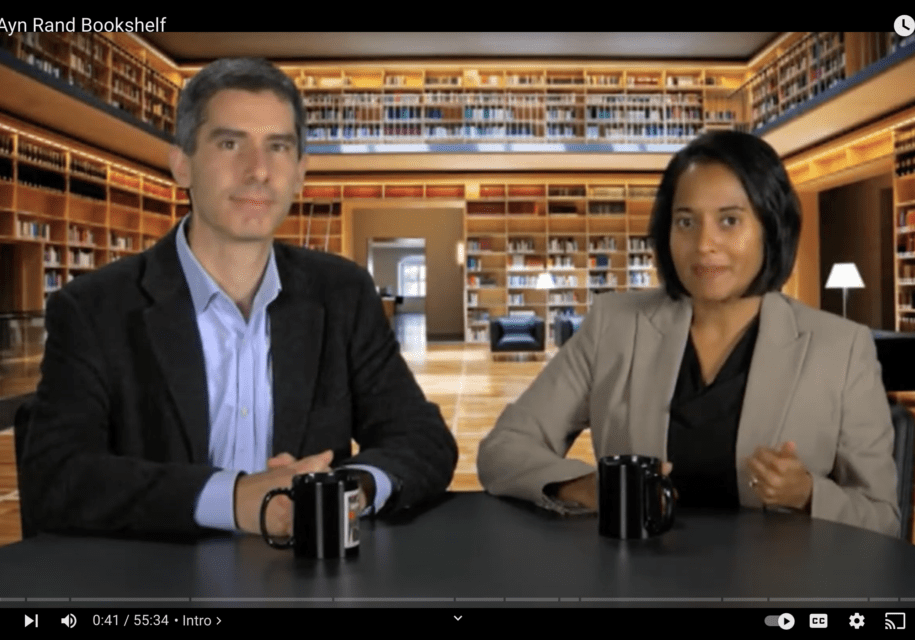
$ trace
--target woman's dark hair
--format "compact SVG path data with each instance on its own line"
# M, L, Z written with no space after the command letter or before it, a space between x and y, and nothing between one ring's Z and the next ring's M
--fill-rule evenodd
M800 230L800 205L783 164L774 149L767 143L754 135L732 131L714 131L702 135L686 146L675 155L664 172L654 205L649 228L650 239L656 256L658 272L667 293L674 300L683 295L689 295L677 275L670 249L670 238L674 194L680 177L687 168L696 164L719 163L731 170L739 179L764 230L764 259L762 268L743 296L755 296L780 289L791 274L795 261Z
M267 60L260 58L223 58L215 61L205 67L188 81L180 94L176 112L176 144L190 157L196 150L198 130L204 121L208 102L217 92L226 89L236 89L254 92L271 91L280 99L290 103L293 109L299 156L305 151L305 116L301 97L292 80Z

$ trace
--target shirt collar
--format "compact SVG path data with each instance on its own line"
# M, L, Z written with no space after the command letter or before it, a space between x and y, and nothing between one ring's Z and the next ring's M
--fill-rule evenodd
M201 265L189 246L187 239L187 223L190 213L179 222L176 241L178 257L188 285L196 314L200 315L205 311L214 298L221 293L228 298L219 286ZM271 247L265 272L259 288L254 297L252 307L252 314L257 312L271 302L278 296L281 286L275 259L275 253L272 246Z

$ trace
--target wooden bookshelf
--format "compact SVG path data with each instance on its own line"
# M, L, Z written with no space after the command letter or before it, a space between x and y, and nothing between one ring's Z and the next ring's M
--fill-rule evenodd
M163 174L157 175L129 165L125 160L10 118L0 118L0 262L12 265L13 281L0 283L0 306L12 311L42 311L48 295L79 275L151 247L191 209L187 193ZM341 219L342 185L306 185L292 204L289 215L275 235L281 241L318 250L345 254ZM456 185L445 185L438 188L454 196Z
M177 68L161 62L153 65L145 47L136 42L132 47L122 34L86 33L17 33L13 35L0 35L0 48L5 49L21 60L50 76L82 90L88 94L129 114L138 121L147 123L167 133L175 133L175 110L182 77Z
M706 130L720 128L755 130L829 91L871 64L912 45L913 39L882 33L811 32L786 34L772 49L749 64L642 63L625 61L527 61L520 63L494 60L316 64L290 62L281 66L301 91L307 119L307 141L315 147L386 144L473 144L478 143L620 145L660 145L682 145ZM182 68L158 54L132 34L30 33L0 36L0 47L51 77L67 83L166 133L174 133L175 108L180 86L197 68Z
M897 331L915 332L915 123L910 123L895 130L894 135L894 222L896 327Z
M555 316L566 314L586 315L596 295L608 291L656 287L658 283L653 256L647 241L648 219L658 177L642 176L629 183L611 180L571 182L566 180L536 182L522 179L500 183L480 183L468 198L465 220L465 293L466 341L487 343L489 319L504 315L533 313L545 321L552 342Z
M431 62L407 68L286 68L302 92L308 121L308 141L313 144L501 142L683 143L709 126L732 126L743 118L738 100L730 96L743 80L746 71L734 68L679 70L615 70L584 65L553 65L523 71L482 63L469 67L440 68Z
M70 145L58 136L50 137L32 128L20 128L7 121L0 121L0 242L13 253L17 276L15 285L2 293L3 305L17 311L35 311L43 309L48 294L83 273L149 247L173 226L175 219L175 187L170 180L125 166L112 157L93 153L82 146Z
M847 40L844 32L815 32L789 35L768 57L768 61L755 70L747 86L750 109L750 128L754 130L767 124L820 95L852 75L848 70L846 51Z

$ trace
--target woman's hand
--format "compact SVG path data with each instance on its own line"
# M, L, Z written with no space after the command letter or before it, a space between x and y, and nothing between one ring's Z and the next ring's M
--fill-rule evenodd
M565 502L576 503L588 508L597 510L598 506L598 498L597 473L593 473L586 476L569 481L559 485L556 495L557 498ZM672 463L664 462L661 469L662 474L666 476L669 475L673 467Z
M597 473L591 474L559 484L555 497L564 502L571 503L576 503L590 509L598 509L598 502Z
M756 494L764 504L789 507L809 513L810 509L813 482L812 477L796 454L796 446L794 442L786 442L777 450L761 447L757 447L752 457L747 460L747 467L751 477L750 484Z

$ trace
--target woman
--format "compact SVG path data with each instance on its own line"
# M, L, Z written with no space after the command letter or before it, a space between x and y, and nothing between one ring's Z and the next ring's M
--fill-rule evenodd
M662 458L679 493L679 505L729 508L774 506L898 536L899 526L891 417L870 332L866 327L809 307L778 293L793 269L800 228L799 204L777 153L759 137L735 132L714 132L699 138L675 155L664 174L654 208L650 230L664 289L600 295L580 329L517 401L507 406L492 432L480 443L478 466L481 483L491 493L523 498L559 512L593 511L597 505L596 475L592 466L564 458L576 436L590 426L596 457L634 453Z

